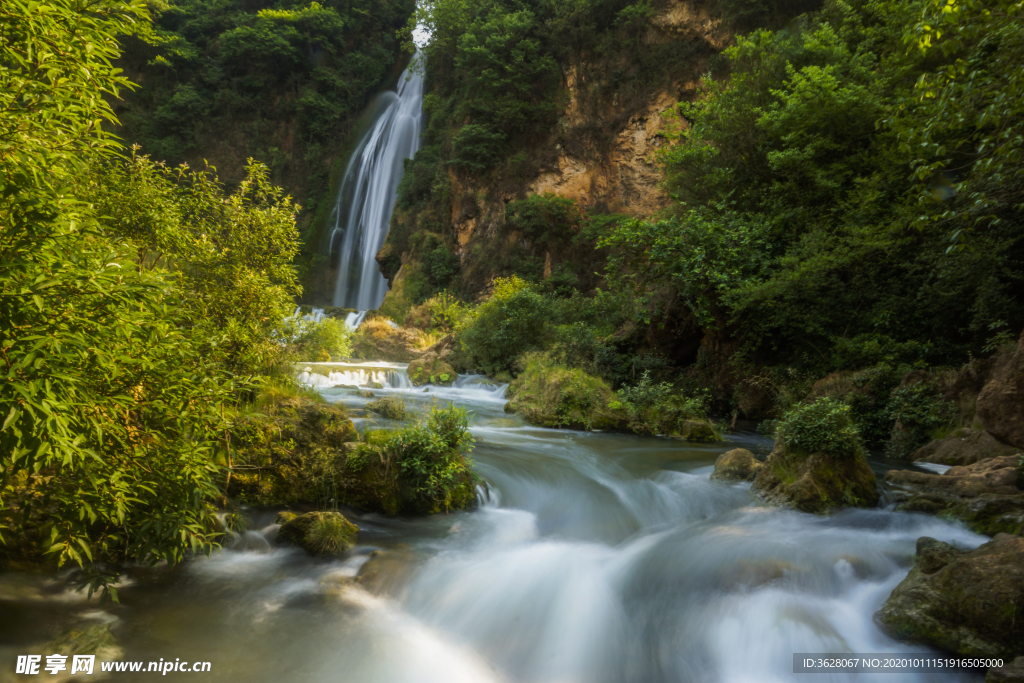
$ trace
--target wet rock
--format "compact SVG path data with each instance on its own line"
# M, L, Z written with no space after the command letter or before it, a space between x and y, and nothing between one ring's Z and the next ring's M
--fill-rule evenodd
M370 403L365 407L369 410L390 419L401 420L405 418L406 412L405 402L397 397L387 396Z
M376 594L395 594L405 581L409 578L419 559L410 547L404 546L387 550L376 550L371 553L368 560L360 567L356 580L365 589Z
M987 459L971 465L950 468L943 475L911 471L890 471L884 479L893 487L893 494L897 501L897 510L929 513L960 521L973 531L988 535L1000 533L1019 533L1024 531L1024 492L1018 488L1020 480L1019 455Z
M758 472L751 489L766 503L812 513L825 513L845 507L876 507L879 498L876 479L863 453L858 452L855 456L839 457L820 452L807 455L789 451L782 442L778 442Z
M283 525L297 518L300 514L290 511L281 511L276 514L274 519L274 523L279 525Z
M1024 650L1024 620L1016 613L1024 604L1024 538L1009 534L999 534L991 541L972 551L964 551L926 536L918 540L915 566L892 593L874 619L891 637L927 645L955 654L1010 659Z
M985 679L985 683L1024 683L1024 656L1020 656L1015 658L1012 662L1007 663L1004 667L993 668L989 669Z
M365 398L375 398L375 394L371 391L367 390L358 390L358 396Z
M722 440L711 421L706 419L690 419L685 421L680 425L679 434L680 437L689 442L716 442Z
M355 544L358 528L339 513L333 512L312 512L290 519L281 526L276 539L277 544L289 544L298 546L311 555L322 557L337 557L343 555Z
M443 386L451 386L457 377L455 369L447 362L436 355L432 354L428 351L422 358L410 362L407 371L410 379L414 386L421 386L428 383Z
M986 459L1015 454L1018 449L1000 442L985 430L964 428L957 430L945 438L933 441L911 453L910 461L924 462L954 466L969 465Z
M384 388L384 385L378 382L374 381L370 381L366 386L370 388L371 389L375 389L379 390Z
M1015 455L988 459L969 465L952 467L941 475L909 470L894 470L887 473L885 478L890 484L939 493L963 498L972 497L987 493L1000 494L1016 494L1020 492L1017 486L1020 458Z
M716 459L714 471L710 479L729 482L744 481L752 481L763 466L748 449L732 449L722 454Z
M998 439L1019 448L1024 448L1024 334L1022 334L1013 353L1001 359L992 372L991 377L978 396L976 414L985 429Z

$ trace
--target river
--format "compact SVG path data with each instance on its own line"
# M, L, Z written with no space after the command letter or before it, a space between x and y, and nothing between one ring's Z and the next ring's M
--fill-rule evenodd
M210 674L168 674L167 679L252 682L439 683L768 683L778 681L922 682L981 681L967 674L793 674L793 652L926 652L888 638L872 623L872 615L911 566L916 538L926 535L971 548L987 539L933 517L882 510L848 510L826 518L759 506L746 485L724 485L708 480L717 454L739 446L762 452L771 445L755 433L730 434L726 443L699 445L661 438L534 428L503 412L503 389L463 376L454 388L412 388L401 365L381 364L376 368L353 368L345 378L387 384L373 393L402 395L420 413L436 402L453 401L471 410L474 469L486 483L477 510L423 518L395 518L350 512L360 529L359 545L346 560L324 561L272 544L274 511L248 511L252 528L228 549L169 570L136 573L121 591L121 606L99 607L61 591L46 597L32 578L5 575L0 590L7 616L1 635L28 643L50 610L110 621L126 660L186 659L211 661ZM318 376L307 374L329 401L346 404L361 430L384 422L364 412L365 399ZM371 580L351 581L366 562Z

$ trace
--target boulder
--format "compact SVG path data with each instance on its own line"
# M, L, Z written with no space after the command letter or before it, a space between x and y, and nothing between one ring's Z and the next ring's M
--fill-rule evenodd
M1019 489L1019 455L987 459L971 465L952 467L941 475L914 471L890 471L884 479L892 486L898 510L928 513L963 522L972 531L987 535L1024 532L1024 492Z
M704 419L687 419L680 425L679 436L689 442L714 442L722 440L710 420Z
M421 386L427 384L431 384L443 386L451 386L457 378L457 372L450 364L438 356L427 352L419 359L410 362L407 372L411 382L415 386Z
M998 439L1019 448L1024 448L1024 334L1021 335L1014 352L1001 359L992 371L991 377L978 396L976 412L978 418L985 429Z
M838 457L821 451L807 455L789 450L780 440L757 473L752 489L765 503L783 507L791 507L801 511L821 514L845 507L876 507L879 498L876 478L862 452L852 457Z
M311 555L322 557L337 557L343 555L355 544L358 528L338 512L329 511L327 512L312 512L291 518L281 526L276 539L277 544L296 545Z
M710 479L729 482L752 481L757 476L758 472L763 466L749 450L740 448L728 451L722 454L716 459L714 471Z
M401 399L391 396L387 396L367 404L366 408L371 411L379 414L386 418L397 420L401 420L405 418L406 412L405 402Z
M1005 666L989 669L985 679L985 683L1024 683L1024 656L1018 656L1012 662L1008 662Z
M934 440L910 454L910 461L950 465L948 466L969 465L990 458L1015 454L1018 449L1000 442L985 430L964 428L958 430L942 439Z
M1024 651L1024 619L1017 619L1018 606L1024 606L1024 538L1008 534L1001 534L973 551L965 551L928 537L918 539L915 566L896 588L874 618L891 637L923 644L959 655L997 657L1007 660Z

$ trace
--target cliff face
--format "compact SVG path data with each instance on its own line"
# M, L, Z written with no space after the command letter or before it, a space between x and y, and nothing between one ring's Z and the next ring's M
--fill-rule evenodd
M558 121L548 136L515 153L525 153L534 163L528 176L514 180L492 174L483 176L447 169L450 210L445 212L446 230L437 231L436 223L428 226L439 239L444 239L461 260L464 294L472 295L486 289L492 278L504 274L496 268L494 253L525 242L522 235L509 234L506 224L506 204L528 196L550 194L575 201L583 214L591 213L646 217L666 208L669 200L661 188L662 174L655 155L668 140L667 134L685 125L675 112L677 102L694 98L700 76L707 72L711 58L727 45L731 37L721 19L713 16L704 5L682 0L671 0L650 18L647 30L637 44L623 46L612 55L575 54L562 64L562 91ZM413 242L402 243L393 236L421 233L429 222L413 211L396 210L389 239L377 258L393 287L381 310L399 319L412 302L407 291L408 279L419 277L421 255ZM643 51L657 47L673 50L673 68L657 80L638 87L621 81L621 73ZM537 259L542 259L545 279L563 262L585 260L582 272L599 270L603 255L593 249L577 250L567 243L536 246ZM600 283L597 277L582 277L578 287L585 292Z

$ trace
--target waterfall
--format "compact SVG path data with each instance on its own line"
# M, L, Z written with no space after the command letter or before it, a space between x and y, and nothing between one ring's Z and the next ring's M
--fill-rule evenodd
M387 235L398 184L402 176L404 160L412 157L419 148L422 117L423 81L422 55L417 51L399 81L397 91L385 93L382 98L383 109L370 130L360 141L347 166L332 217L334 223L330 238L330 259L338 252L338 272L333 301L334 305L364 311L380 307L387 289L387 283L378 268L375 258Z

